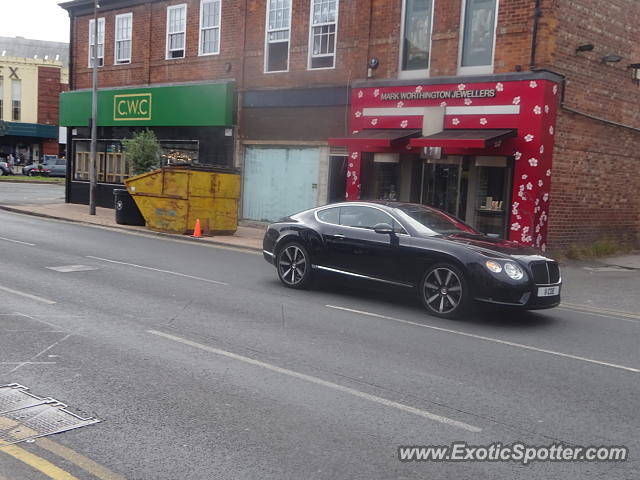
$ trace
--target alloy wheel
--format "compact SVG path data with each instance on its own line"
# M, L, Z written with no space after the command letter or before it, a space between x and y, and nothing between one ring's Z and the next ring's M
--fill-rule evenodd
M423 289L424 300L429 309L439 314L447 314L452 312L457 309L462 300L463 292L462 282L456 273L450 269L445 267L438 267L429 272L424 282Z
M278 267L281 279L288 285L295 286L299 284L303 280L308 267L306 255L298 245L292 244L293 245L286 246L280 253L278 261Z

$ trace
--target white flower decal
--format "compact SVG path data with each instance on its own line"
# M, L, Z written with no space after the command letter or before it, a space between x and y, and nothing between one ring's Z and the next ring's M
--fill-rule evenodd
M539 115L542 113L542 110L540 106L536 105L533 110L534 114Z
M404 106L404 102L403 101L399 101L397 104L398 109L399 108L402 108Z
M502 145L502 141L496 141L493 146L495 147L493 148L498 148Z
M464 84L459 84L458 87L457 87L459 91L462 91L466 89L466 85Z
M518 213L519 202L514 202L512 206L512 213L513 215L517 215Z
M551 175L551 169L548 169L546 172L546 176L550 177Z
M352 133L352 135L354 135L360 132L358 131L360 130L353 130Z
M524 138L525 141L528 142L532 142L534 139L535 138L534 135L530 134L527 134Z
M360 118L362 116L362 112L360 111L356 111L354 115L355 115L356 118Z
M407 144L406 147L407 150L412 150L412 146L409 144Z
M377 125L378 121L378 120L379 119L376 118L372 119L370 123L374 126Z
M536 81L531 81L529 85L531 89L532 88L536 88L538 85Z
M349 163L349 168L353 168L353 163Z
M549 128L549 133L550 135L554 135L554 128L555 127L551 126Z
M530 191L533 189L533 184L530 182L529 181L526 185L526 189Z
M550 109L549 105L545 105L544 108L545 113L549 113Z
M379 93L379 89L375 89L373 93L374 97L378 97L380 92Z
M538 187L543 187L544 183L543 180L538 180Z
M522 174L521 178L523 179L521 180L526 180L528 177L529 176L525 173L526 174Z
M538 164L538 160L535 158L531 158L529 159L529 163L532 167L536 167Z
M347 175L346 173L347 178L350 178L351 176L351 171L347 171Z
M352 152L351 157L351 158L355 160L356 159L358 158L358 152Z
M535 202L536 207L540 202L539 198L536 198L534 204Z
M440 107L445 107L447 106L447 102L444 101L440 103Z
M554 85L553 88L553 94L556 95L558 91L558 85Z
M481 118L479 122L480 122L481 125L486 125L488 123L486 118L482 117L484 118Z
M358 98L362 98L364 96L364 92L361 90L359 90L357 96L358 94Z
M523 219L522 218L522 216L520 215L516 215L516 218L519 220Z
M460 124L460 120L457 118L453 118L452 120L452 124L454 125L458 125Z
M415 89L416 92L418 93L422 92L423 88L422 86L418 85Z
M541 249L544 253L546 250L546 245L544 242L541 246Z
M517 96L514 98L512 103L515 105L519 105L521 100L521 97L519 96Z
M520 230L521 226L518 222L512 224L510 229L513 231L516 231Z
M467 106L472 104L473 103L471 99L469 98L465 98L464 102Z
M539 233L540 231L540 227L541 229L540 225L537 225L535 229L536 233Z
M547 193L546 192L543 196L543 201L546 202L547 202L549 198L549 194Z
M500 82L498 82L495 87L496 91L501 92L504 90L504 85Z
M349 194L347 191L345 194L345 199L349 199Z
M402 129L403 128L406 128L408 124L408 120L403 120L400 125Z
M540 154L543 154L545 150L545 149L544 145L541 145L539 151Z

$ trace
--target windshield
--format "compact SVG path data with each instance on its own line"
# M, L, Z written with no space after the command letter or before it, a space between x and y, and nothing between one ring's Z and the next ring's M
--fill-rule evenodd
M438 210L419 205L408 205L395 208L396 213L407 223L415 229L418 233L432 235L448 235L464 233L471 234L478 234L480 233L456 218Z

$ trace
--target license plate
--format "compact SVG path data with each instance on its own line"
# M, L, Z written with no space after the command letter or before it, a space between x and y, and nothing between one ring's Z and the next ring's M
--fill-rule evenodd
M559 295L560 291L560 287L559 285L557 286L543 287L539 287L538 290L538 297L543 297L554 296Z

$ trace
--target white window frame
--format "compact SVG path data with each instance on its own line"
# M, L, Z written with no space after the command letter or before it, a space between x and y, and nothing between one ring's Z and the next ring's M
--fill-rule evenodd
M98 17L98 26L96 34L97 38L98 39L94 39L96 44L96 56L98 52L97 46L101 44L97 42L100 38L100 26L102 23L102 57L95 56L99 59L102 59L102 63L98 62L98 67L102 67L104 65L105 49L105 17ZM89 21L88 46L88 68L92 68L91 47L92 47L93 29L94 20L92 17Z
M460 34L458 54L458 67L457 71L458 75L492 74L494 70L496 47L496 43L500 0L496 0L492 53L492 60L490 65L474 66L462 66L462 55L464 43L465 18L466 14L466 5L468 0L462 0L460 28Z
M317 0L310 0L309 34L308 59L307 68L309 70L328 70L336 68L337 60L337 45L339 20L340 0L336 0L336 15L335 22L321 23L317 25L313 24L313 18L314 2ZM331 55L326 54L318 55L313 55L313 42L314 38L313 31L315 27L329 26L330 25L335 25L334 40L334 53ZM325 57L333 57L333 66L329 67L312 67L312 58L322 58Z
M402 2L401 25L398 65L398 78L412 79L430 77L430 67L432 59L433 33L434 20L435 16L434 4L435 0L431 0L431 13L429 39L429 60L426 69L414 70L403 70L404 41L405 31L405 22L406 16L407 0L403 0Z
M173 5L168 6L166 12L166 33L165 40L166 46L165 50L166 56L166 60L176 60L181 59L186 57L186 49L187 43L186 41L187 37L186 33L188 21L187 13L188 15L187 6L186 2L181 4ZM185 21L184 30L180 31L173 32L169 33L170 17L170 11L180 9L184 7L184 15ZM183 49L183 57L171 57L169 48L170 44L170 35L176 34L180 34L181 32L184 36Z
M288 43L287 56L287 69L283 70L271 71L268 70L268 50L269 42L268 38L270 33L272 32L269 28L269 15L271 3L274 0L267 0L266 3L265 28L264 60L264 73L270 74L271 73L285 73L289 71L290 65L291 41L291 31L292 25L291 23L294 0L289 0L290 4L288 23L288 36L286 42ZM285 29L275 29L272 31L280 31ZM281 41L272 43L284 43L284 39Z
M123 65L131 63L133 46L132 38L133 36L133 12L128 13L116 15L115 19L114 36L114 65ZM127 39L118 39L118 23L119 19L124 18L129 16L130 22L130 37ZM129 57L126 59L118 59L118 41L130 41Z
M218 55L220 52L221 32L222 14L221 10L222 6L222 0L201 0L200 4L199 25L199 56ZM217 1L218 8L218 22L217 26L203 28L203 6L208 3L213 3ZM217 50L213 52L203 53L203 45L202 43L204 30L217 30Z

